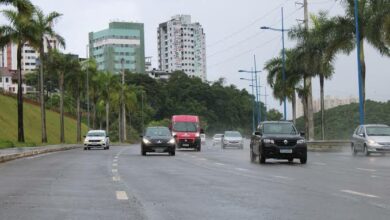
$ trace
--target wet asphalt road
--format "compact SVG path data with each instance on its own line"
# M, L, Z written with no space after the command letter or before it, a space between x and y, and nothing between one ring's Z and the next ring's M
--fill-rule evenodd
M292 165L286 161L267 160L267 164L250 163L248 145L244 150L230 149L221 150L219 146L204 146L201 152L182 150L177 152L175 157L159 154L141 156L139 146L112 147L109 151L97 150L85 151L79 149L27 158L0 164L0 219L162 219L302 219L390 219L390 156L352 157L350 152L330 153L309 153L307 165L300 165L297 159Z

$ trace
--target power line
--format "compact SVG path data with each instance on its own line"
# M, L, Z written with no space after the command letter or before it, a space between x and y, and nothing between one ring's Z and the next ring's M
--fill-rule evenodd
M280 4L276 7L271 10L261 17L254 20L254 21L247 25L232 33L221 39L214 42L209 45L207 45L207 48L210 48L223 42L240 33L242 33L242 31L252 26L258 22L259 21L265 18L270 14L276 10L277 10L283 5L289 1L292 1L290 0L286 0Z

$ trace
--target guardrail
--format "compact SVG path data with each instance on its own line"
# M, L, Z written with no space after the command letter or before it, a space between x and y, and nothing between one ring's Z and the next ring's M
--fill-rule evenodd
M351 144L351 141L347 140L316 140L314 141L308 141L307 143L309 152L310 151L342 151L347 149L350 148Z

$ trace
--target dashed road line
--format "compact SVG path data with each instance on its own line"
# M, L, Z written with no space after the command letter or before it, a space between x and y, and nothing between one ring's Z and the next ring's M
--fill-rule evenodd
M250 170L243 168L235 168L235 170L246 172Z
M371 172L375 172L377 171L373 169L359 168L355 168L358 170Z
M120 177L118 176L113 176L112 178L114 182L116 182L120 181Z
M112 165L113 167L117 167L119 165L117 163L113 163Z
M272 177L281 179L292 180L292 178L284 176L274 175Z
M221 166L225 165L226 164L215 162L214 164Z
M354 195L363 196L361 197L375 198L379 198L379 197L375 195L369 194L364 193L350 190L339 190L342 192Z
M126 192L124 191L116 191L116 196L117 200L128 200L128 197Z
M326 163L318 162L312 162L311 164L323 166L328 165Z
M119 171L116 169L112 169L113 174L114 173L117 173Z

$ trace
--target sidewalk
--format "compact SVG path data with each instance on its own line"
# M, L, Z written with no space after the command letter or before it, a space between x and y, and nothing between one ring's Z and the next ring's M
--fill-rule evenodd
M3 149L0 150L0 163L25 157L33 156L34 155L47 153L51 152L62 151L78 148L82 147L82 144L73 144L69 145L51 145L39 147L26 147Z

